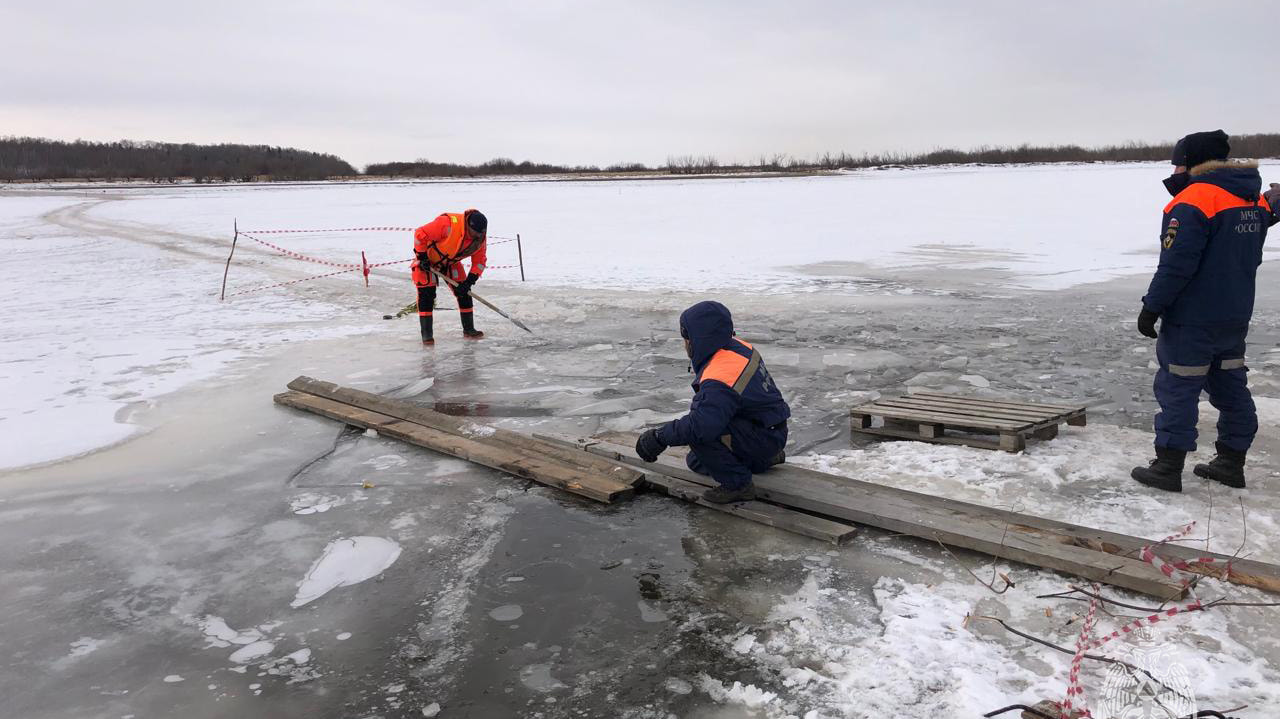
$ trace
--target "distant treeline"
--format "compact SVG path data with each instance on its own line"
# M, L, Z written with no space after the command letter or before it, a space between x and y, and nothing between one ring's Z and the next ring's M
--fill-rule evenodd
M810 159L778 154L760 157L755 162L732 164L723 163L713 156L682 155L669 157L665 164L650 167L638 162L606 166L566 166L542 163L521 162L500 158L476 165L433 162L428 160L372 164L366 167L365 175L400 177L453 177L545 174L634 173L708 174L742 172L811 172L899 165L932 165L974 163L989 164L1080 162L1165 161L1170 159L1173 143L1155 144L1133 142L1124 144L1089 148L1073 145L1050 146L982 147L970 150L940 149L919 153L896 153L853 155L846 153L829 153ZM1231 143L1233 157L1264 158L1280 157L1280 133L1232 136Z
M79 141L69 142L27 137L1 137L0 142L0 180L15 181L66 179L146 180L161 182L191 179L197 181L314 180L359 174L352 166L336 156L288 148L231 144L206 145L124 141L105 143Z
M180 180L210 181L313 180L362 174L336 156L287 148L235 144L204 145L122 141L113 143L65 142L44 139L0 137L0 181L66 179L137 179L171 183ZM710 155L673 155L662 165L627 163L604 166L568 166L498 158L476 165L421 160L367 165L363 175L377 177L441 178L576 174L710 174L744 172L800 173L889 166L959 164L969 163L988 164L1078 162L1169 161L1173 144L1132 143L1088 148L1075 145L1048 146L984 147L969 150L937 149L928 152L869 154L828 153L809 159L780 154L759 157L755 162L727 164ZM1280 158L1280 133L1232 136L1232 157Z

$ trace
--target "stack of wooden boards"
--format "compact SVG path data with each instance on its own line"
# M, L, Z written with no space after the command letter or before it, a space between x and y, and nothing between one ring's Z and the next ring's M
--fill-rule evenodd
M1151 540L968 503L786 465L775 467L755 477L759 501L709 506L699 495L715 482L686 468L681 448L673 448L653 463L644 463L634 453L634 435L613 434L589 439L551 435L530 436L439 413L414 404L299 376L274 401L395 438L603 502L627 499L642 484L735 516L837 544L854 535L856 523L1070 574L1166 599L1178 598L1185 592L1181 585L1138 558L1140 552ZM1244 559L1236 559L1180 545L1164 545L1159 552L1168 560L1187 560L1207 556L1215 558L1213 565L1189 565L1195 571L1280 594L1280 566ZM1229 563L1232 571L1224 576L1221 568Z

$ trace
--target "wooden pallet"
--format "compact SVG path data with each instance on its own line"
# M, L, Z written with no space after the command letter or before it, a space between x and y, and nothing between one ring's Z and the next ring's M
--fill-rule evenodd
M1060 423L1076 426L1086 426L1086 406L1033 403L930 392L921 392L895 398L885 398L856 407L851 412L852 431L860 433L945 444L959 444L981 448L1021 452L1029 438L1045 440L1056 437ZM883 426L873 426L873 417L882 417ZM999 438L994 440L973 435L994 435Z

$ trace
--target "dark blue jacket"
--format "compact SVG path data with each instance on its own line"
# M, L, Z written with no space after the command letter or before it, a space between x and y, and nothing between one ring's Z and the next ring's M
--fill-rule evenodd
M1260 264L1268 227L1276 221L1276 216L1260 196L1261 180L1256 164L1212 161L1190 169L1191 183L1166 206L1161 229L1161 252L1158 268L1142 301L1145 309L1160 314L1166 323L1209 326L1245 325L1250 321L1254 304L1256 268Z
M692 343L691 361L697 377L692 385L695 392L688 415L660 426L657 437L669 447L715 442L727 432L730 420L736 418L746 419L762 427L775 427L790 417L790 410L757 352L750 345L735 338L730 311L719 302L705 301L688 308L680 317L681 334Z

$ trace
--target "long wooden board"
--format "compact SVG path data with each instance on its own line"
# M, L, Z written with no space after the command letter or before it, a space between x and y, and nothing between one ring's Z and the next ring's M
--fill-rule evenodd
M1048 538L1033 532L1017 531L1006 518L994 516L981 506L868 483L790 466L777 467L754 477L759 498L782 505L978 551L1009 560L1060 571L1165 599L1179 598L1183 589L1150 565L1133 558L1118 556ZM666 455L653 464L644 464L628 446L586 439L581 445L587 451L659 472L696 484L709 486L713 480L688 470L678 459Z
M609 503L631 497L635 491L632 485L623 483L584 469L531 453L519 454L462 436L452 434L394 417L303 392L291 391L275 395L274 401L279 404L307 411L352 425L375 430L381 434L570 492L604 503Z
M505 449L517 448L595 472L629 486L635 486L642 478L642 474L635 469L588 454L571 450L557 444L538 440L525 434L485 425L480 425L469 419L447 415L404 400L399 400L300 375L287 385L290 390L311 394L430 427L446 433L467 437L482 443Z
M737 516L765 525L838 545L842 544L856 534L856 528L851 525L796 511L778 505L755 501L726 504L716 504L705 501L700 497L707 487L679 479L657 472L644 472L646 483L663 490L669 495L707 508Z

